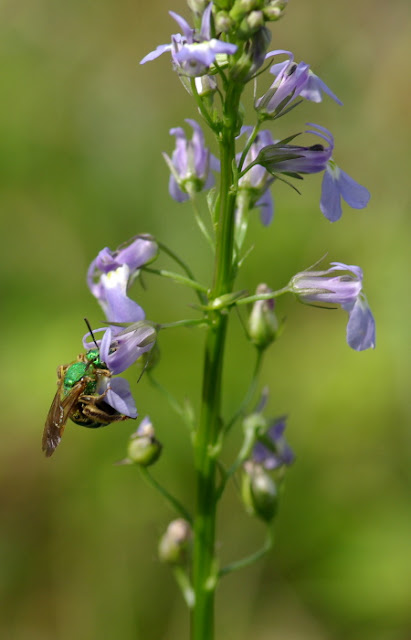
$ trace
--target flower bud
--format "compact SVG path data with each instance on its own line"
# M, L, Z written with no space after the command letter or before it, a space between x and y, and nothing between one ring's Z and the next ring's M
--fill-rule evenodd
M254 303L249 319L248 326L248 331L251 341L257 348L262 350L267 348L277 337L279 326L274 310L274 299L259 300ZM273 291L265 284L259 284L256 290L256 295L270 293Z
M249 34L251 35L258 29L264 26L264 16L262 11L253 11L247 16L246 20L249 30Z
M156 438L154 428L148 416L146 416L141 423L137 431L131 435L127 453L127 460L129 464L131 463L138 464L145 467L153 464L159 457L161 453L162 447L161 443Z
M158 552L160 560L163 562L174 565L182 565L186 560L188 550L192 535L190 524L185 520L181 518L175 520L170 523L165 533L161 538L159 543Z
M219 32L227 33L234 27L234 22L227 11L219 11L214 18L216 31Z
M264 8L263 12L265 17L268 21L276 21L280 19L284 15L286 7L288 0L271 0L268 5Z
M201 16L204 13L205 9L209 3L209 0L187 0L187 3L190 9L196 14Z
M254 10L258 5L258 0L236 0L230 12L230 16L234 21L239 22L248 14Z
M278 504L278 491L275 483L268 473L259 465L255 465L252 461L247 461L244 466L244 473L242 479L242 498L246 509L249 514L258 517L266 522L270 522L274 517L276 513Z

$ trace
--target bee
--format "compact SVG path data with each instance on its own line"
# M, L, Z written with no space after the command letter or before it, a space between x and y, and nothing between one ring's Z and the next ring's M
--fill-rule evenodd
M66 365L59 366L57 372L57 391L47 416L42 439L42 449L48 458L52 455L60 442L68 419L79 425L90 428L98 428L119 421L129 419L129 417L118 412L103 400L108 390L98 394L97 388L102 379L111 377L111 372L100 359L99 350L93 348L84 353L79 355L75 361Z

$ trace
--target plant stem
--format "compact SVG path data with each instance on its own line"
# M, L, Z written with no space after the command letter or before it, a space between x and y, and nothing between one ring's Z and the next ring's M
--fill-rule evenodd
M203 379L200 421L195 440L195 463L197 478L197 500L194 524L193 573L193 586L195 594L195 603L192 610L191 627L191 640L214 640L214 595L217 582L217 565L214 551L217 497L216 486L216 447L222 427L220 413L223 361L228 319L228 315L214 310L210 315L210 324L206 341L203 370ZM233 170L235 159L235 150L236 122L242 86L234 83L229 85L223 110L223 124L219 139L221 167L221 176L219 196L219 209L216 233L216 251L212 297L217 297L232 292L235 275L233 264L235 217L235 194Z

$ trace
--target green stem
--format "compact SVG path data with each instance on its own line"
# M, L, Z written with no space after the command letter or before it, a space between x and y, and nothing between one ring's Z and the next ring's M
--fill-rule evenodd
M192 523L192 518L190 514L180 502L180 501L170 494L158 481L153 478L149 472L146 467L139 466L140 473L146 482L152 487L158 491L173 508L177 513L190 523Z
M258 560L265 556L271 549L273 545L274 541L274 535L272 529L269 527L267 530L267 535L266 540L262 548L256 552L238 561L232 563L224 567L220 570L218 575L220 578L234 571L236 571L246 567L254 563Z
M189 287L201 292L207 293L208 289L204 286L194 280L181 275L177 273L162 269L155 269L148 267L144 267L141 269L145 272L157 275L171 279L175 282Z
M195 440L195 463L197 478L197 500L194 524L193 571L193 584L195 595L195 604L192 611L191 626L191 640L214 640L214 595L217 582L217 574L215 552L215 535L217 498L216 483L216 471L217 467L216 454L221 428L221 399L222 375L228 316L218 311L210 312L211 322L206 341L203 371L202 399L200 421ZM219 195L219 208L216 235L216 252L214 274L213 298L232 293L235 274L233 263L235 219L235 195L233 168L235 157L235 138L237 131L237 117L242 86L234 84L229 85L223 111L223 126L219 137L221 168L221 177Z

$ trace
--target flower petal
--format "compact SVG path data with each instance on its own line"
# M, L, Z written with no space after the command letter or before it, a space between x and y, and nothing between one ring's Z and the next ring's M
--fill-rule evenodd
M340 168L338 182L341 195L345 202L351 207L357 209L361 209L366 207L370 199L370 193L366 188L358 183Z
M372 313L365 298L361 296L359 296L349 315L349 320L347 326L347 342L350 347L358 352L370 348L375 348L375 321Z
M148 61L151 61L157 58L165 52L167 51L171 51L171 47L172 48L170 44L166 44L162 45L158 45L156 49L147 54L140 62L140 64L144 64Z
M122 378L114 378L109 380L108 386L108 390L105 396L105 402L121 414L125 415L131 418L136 418L138 414L134 399L132 395L128 381Z
M334 222L340 219L342 212L340 193L336 182L332 174L327 170L325 170L322 182L320 208L322 213L330 222Z

